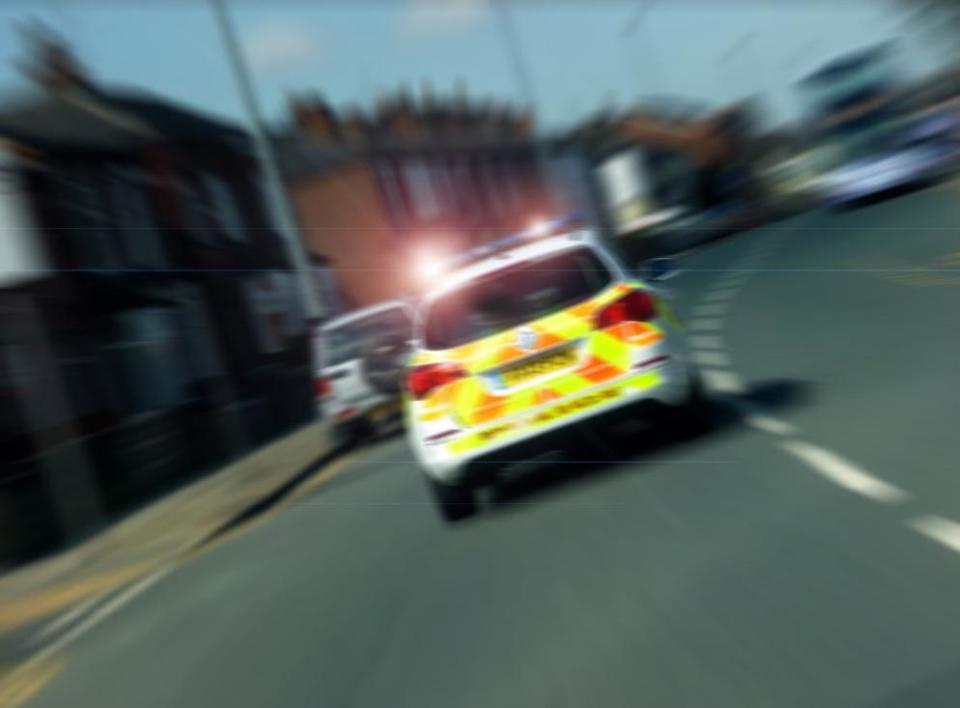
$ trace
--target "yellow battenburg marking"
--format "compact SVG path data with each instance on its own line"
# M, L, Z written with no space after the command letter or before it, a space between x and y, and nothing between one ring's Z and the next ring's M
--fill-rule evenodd
M660 384L662 380L658 371L652 370L637 375L613 385L596 389L579 397L540 410L529 417L521 417L500 423L457 439L447 444L446 448L450 453L457 454L463 453L557 420L567 418L576 414L607 403L622 396L625 389L646 390ZM551 383L551 388L561 389Z
M443 361L460 363L469 375L444 387L442 396L435 394L423 402L414 402L420 420L436 420L449 410L458 424L467 427L485 424L497 419L513 416L553 398L563 398L626 373L631 367L631 350L653 344L663 339L663 328L654 323L624 323L603 331L595 331L593 320L595 312L633 289L646 289L642 283L619 283L588 300L524 325L537 333L539 346L533 353L516 348L517 327L444 351L421 352L411 360L416 364ZM515 377L509 391L491 392L488 382L477 376L484 372L502 368L509 363L584 337L585 347L577 352L582 358L578 368L556 377L541 385L524 387L521 377ZM664 307L660 312L669 326L680 326L671 324L672 311Z
M629 359L630 345L606 331L599 331L590 339L590 352L598 358L612 365L625 369L629 366Z

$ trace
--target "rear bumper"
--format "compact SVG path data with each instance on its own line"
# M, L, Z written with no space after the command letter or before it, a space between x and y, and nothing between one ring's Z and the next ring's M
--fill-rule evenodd
M630 372L558 402L532 408L518 415L479 429L465 431L456 437L434 445L424 443L416 424L408 422L408 439L422 469L427 476L444 483L456 483L465 479L470 463L501 452L542 442L545 449L551 448L549 436L573 424L611 414L630 406L633 415L653 414L659 405L680 406L689 399L692 379L690 368L684 358L672 358L656 366Z
M395 416L401 415L401 396L387 396L380 393L357 400L345 402L334 399L324 401L322 405L323 417L336 424L346 424L370 418L379 409L392 406L396 407Z

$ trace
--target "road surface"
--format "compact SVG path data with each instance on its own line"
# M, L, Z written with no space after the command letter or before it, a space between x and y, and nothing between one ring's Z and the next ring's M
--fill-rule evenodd
M333 482L270 519L164 577L96 625L66 650L29 705L73 708L302 706L415 708L564 706L901 707L960 706L960 271L960 190L944 186L847 213L812 213L726 241L682 260L683 272L670 282L717 400L719 429L704 438L682 444L660 445L641 434L603 438L583 453L593 463L545 467L505 486L479 517L450 528L439 521L402 439L387 440L353 457Z

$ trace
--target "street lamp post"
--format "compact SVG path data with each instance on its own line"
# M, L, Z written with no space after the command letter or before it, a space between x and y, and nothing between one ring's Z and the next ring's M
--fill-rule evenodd
M238 40L223 0L209 0L217 23L248 119L249 125L258 159L264 175L268 201L279 229L286 242L296 272L300 293L309 321L316 321L321 315L320 301L313 280L308 254L299 232L273 148L267 135L248 69Z

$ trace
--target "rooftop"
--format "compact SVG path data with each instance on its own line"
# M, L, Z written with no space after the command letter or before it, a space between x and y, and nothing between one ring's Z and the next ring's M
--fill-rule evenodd
M813 86L817 84L836 80L845 74L881 60L889 56L892 51L892 43L886 42L844 54L828 62L798 81L801 86Z

